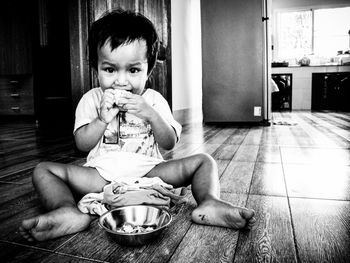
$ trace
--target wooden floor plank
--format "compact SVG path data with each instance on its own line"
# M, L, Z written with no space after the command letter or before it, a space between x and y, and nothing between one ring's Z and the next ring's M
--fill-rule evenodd
M257 222L251 231L241 232L238 241L234 262L297 262L297 259L292 230L287 198L283 197L257 196L249 195L247 206L253 208L256 212Z
M44 250L26 246L10 243L5 243L0 241L0 254L1 262L6 263L28 262L33 263L50 263L48 262L65 263L71 262L80 263L84 263L89 262L89 259L80 258L59 254Z
M313 148L291 147L280 147L281 151L282 161L285 163L313 164L319 164L321 165L325 163L329 164L350 165L350 152L348 149L332 148Z
M219 146L216 151L212 153L212 157L216 159L227 160L231 160L235 154L239 147L239 145L223 144Z
M299 256L301 262L318 262L322 263L331 262L349 262L350 254L350 221L349 217L350 205L350 201L335 201L291 198L290 201L295 233L296 242Z
M316 164L318 165L312 164L307 165L303 164L284 164L284 170L289 197L301 197L310 198L329 199L350 200L350 165L330 164L325 165L321 163Z
M349 114L347 115L342 112L328 112L328 114L335 117L340 120L346 121L346 122L350 123L350 116Z
M219 132L218 132L207 141L205 142L208 144L221 144L225 142L233 133L233 132L232 128L221 128Z
M244 140L248 133L250 129L248 128L241 127L239 128L235 128L234 127L233 132L230 137L228 137L224 144L236 144L240 145Z
M252 127L247 134L242 143L244 145L259 145L261 141L261 139L263 132L261 128L257 127Z
M30 192L34 191L33 187L31 183L31 178L29 177L27 178L22 180L15 184L13 183L0 183L0 205L2 205L6 206L6 203L19 197Z
M217 164L219 178L221 178L224 173L226 170L230 162L229 160L217 159L215 160Z
M274 125L273 125L266 127L262 127L263 131L262 135L261 136L260 146L265 146L269 145L274 146L278 146L278 140L275 138L278 138L278 135L277 130Z
M304 114L302 115L298 115L298 118L303 121L303 126L310 131L310 125L312 130L311 134L315 139L317 142L319 147L330 146L331 146L333 143L335 147L339 147L350 148L350 141L341 136L335 132L334 133L333 127L329 126L327 122L327 125L323 125L316 119L310 118L310 115ZM340 130L336 128L336 131Z
M274 163L281 163L281 157L280 150L279 146L273 145L260 145L257 157L257 162Z
M276 128L276 133L277 135L276 140L278 141L278 145L283 146L296 147L300 147L303 145L300 145L300 139L295 136L292 131L295 127L285 126L278 126L280 127Z
M325 132L321 126L317 125L311 120L307 118L303 118L298 116L296 116L298 122L302 124L303 129L311 136L315 142L316 147L336 147L347 146L348 143L344 143L337 139L335 136L331 137L329 133L325 133Z
M324 127L327 128L330 133L333 133L344 138L345 140L350 141L350 133L349 129L345 129L341 127L338 127L338 125L333 125L335 124L330 123L314 114L306 113L304 113L303 116L306 116L312 120L313 120Z
M187 262L206 262L210 263L215 262L232 262L234 257L235 249L238 238L239 231L226 228L207 226L192 224L188 232L169 262ZM246 195L239 195L226 193L222 195L222 199L236 204L244 207L247 197Z
M286 196L286 189L284 177L283 168L281 164L275 163L261 163L257 162L254 169L253 177L251 186L250 191L251 194L260 195L283 196Z
M315 113L315 117L316 116L326 121L326 122L338 127L339 128L346 130L350 130L350 122L347 120L341 120L340 118L334 117L330 114L319 112L321 113Z
M224 172L220 179L220 185L222 193L234 193L238 194L240 193L244 194L248 194L252 178L254 167L254 163L250 162L241 162L231 161Z
M41 162L47 161L63 163L67 164L70 163L74 163L81 164L85 162L84 158L69 157L65 156L61 157L58 157L54 154L43 157L38 157L32 160L15 165L12 166L8 169L2 169L3 173L1 173L0 178L0 182L24 183L28 183L28 180L21 182L21 180L25 180L27 178L31 178L32 173L36 165Z
M242 144L236 152L233 158L234 161L249 162L255 162L257 158L258 150L259 152L259 146L257 145L244 145Z

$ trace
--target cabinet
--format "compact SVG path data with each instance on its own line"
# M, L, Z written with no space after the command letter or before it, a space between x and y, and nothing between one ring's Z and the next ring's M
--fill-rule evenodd
M0 115L10 115L14 116L19 115L34 115L34 110L33 87L33 80L32 75L15 75L11 76L4 76L0 77Z
M350 72L340 72L336 73L312 73L312 110L328 110L343 111L350 112Z

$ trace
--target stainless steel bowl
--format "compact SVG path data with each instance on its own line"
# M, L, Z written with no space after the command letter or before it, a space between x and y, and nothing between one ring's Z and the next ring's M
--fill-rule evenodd
M169 212L165 210L156 207L143 205L137 205L135 206L127 206L113 209L102 215L99 219L99 225L118 243L122 245L133 246L143 245L149 242L160 234L162 230L170 224L172 218ZM140 233L124 233L117 230L126 223L135 226L149 227L148 226L154 227L154 230Z

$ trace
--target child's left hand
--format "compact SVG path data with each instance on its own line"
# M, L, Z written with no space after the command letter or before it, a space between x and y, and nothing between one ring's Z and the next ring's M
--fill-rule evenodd
M118 106L130 113L144 120L149 121L152 117L155 112L155 111L152 106L148 104L144 98L138 94L128 93L129 94L125 94L122 98L120 98L118 102Z

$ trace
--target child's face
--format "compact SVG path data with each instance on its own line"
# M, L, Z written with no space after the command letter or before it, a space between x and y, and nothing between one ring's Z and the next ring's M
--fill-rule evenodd
M129 44L122 45L112 51L109 42L108 42L98 50L98 77L100 85L103 90L110 88L131 91L132 93L141 95L144 89L148 76L147 74L148 70L148 66L146 53L147 49L146 42L143 40L132 42Z

